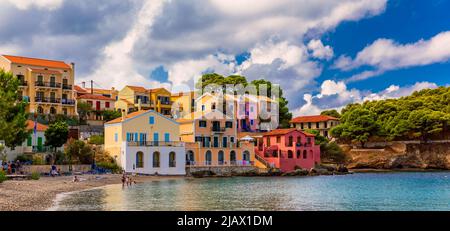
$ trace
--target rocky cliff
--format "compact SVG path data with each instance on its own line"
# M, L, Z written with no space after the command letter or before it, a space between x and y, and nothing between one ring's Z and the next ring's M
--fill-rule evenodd
M430 169L445 169L450 170L450 143L433 143L429 144L411 143L394 142L377 149L373 148L369 149L353 149L347 145L342 146L343 150L350 156L350 162L347 167L351 169L396 169L407 168Z

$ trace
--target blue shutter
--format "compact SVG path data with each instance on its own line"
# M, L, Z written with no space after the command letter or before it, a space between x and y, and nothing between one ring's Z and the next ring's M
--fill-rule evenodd
M138 141L138 133L135 133L134 136L134 140L135 142Z
M149 119L149 124L154 124L155 123L155 119L154 116L150 116Z
M170 134L169 133L165 133L165 142L169 142L170 140Z
M128 133L126 133L126 141L129 142L130 140L130 134Z

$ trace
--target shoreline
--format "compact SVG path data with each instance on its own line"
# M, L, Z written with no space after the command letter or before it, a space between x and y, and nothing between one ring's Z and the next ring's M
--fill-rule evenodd
M72 176L42 177L38 180L9 180L0 184L0 211L45 211L53 208L56 204L58 197L67 194L79 191L88 190L109 185L121 184L121 174L110 174L106 175L83 175L79 176L82 181L78 182L72 182ZM170 179L176 179L185 178L185 176L134 176L134 178L138 184L147 182Z

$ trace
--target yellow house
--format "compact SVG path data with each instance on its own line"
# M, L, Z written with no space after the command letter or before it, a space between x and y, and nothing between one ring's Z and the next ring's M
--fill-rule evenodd
M181 175L185 174L185 151L184 143L180 142L179 129L179 123L163 115L152 110L141 110L129 114L125 114L120 118L105 123L105 149L117 162L126 172L146 174Z
M171 112L172 102L170 98L172 94L167 90L163 88L147 89L143 87L137 86L125 86L118 94L116 105L116 109L125 110L128 112L136 111L140 109L149 110L153 110L162 114L166 116L171 116Z
M73 89L74 83L74 63L68 64L62 61L51 60L5 55L0 55L0 67L6 71L10 72L20 80L19 94L21 98L28 101L27 111L31 113L46 114L62 114L72 116L77 115L75 96Z
M207 112L198 111L190 114L181 119L177 120L180 124L180 134L181 140L185 142L186 150L186 155L187 165L192 166L249 166L254 164L254 144L250 142L238 142L236 126L233 118L227 116L218 110L212 110Z

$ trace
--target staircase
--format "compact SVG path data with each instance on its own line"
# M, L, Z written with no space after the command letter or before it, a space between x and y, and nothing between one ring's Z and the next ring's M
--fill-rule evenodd
M273 166L262 157L258 154L255 154L255 159L263 165L268 169L273 168Z

